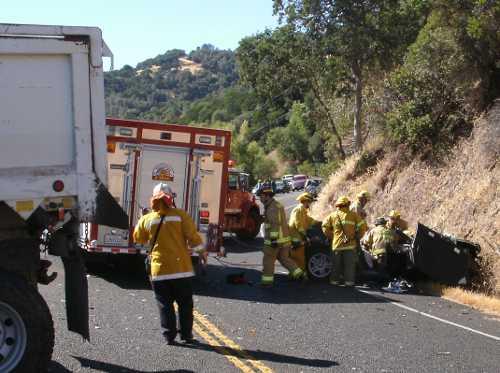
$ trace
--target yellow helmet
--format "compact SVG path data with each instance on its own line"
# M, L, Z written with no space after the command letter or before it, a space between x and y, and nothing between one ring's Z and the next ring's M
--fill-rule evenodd
M388 215L391 218L400 218L400 216L401 216L399 211L397 210L391 210Z
M336 207L345 206L349 206L351 202L350 201L347 196L342 196L338 198L335 204Z
M301 194L296 198L297 201L302 202L307 201L311 201L311 203L314 199L314 198L309 192L305 192Z
M364 190L357 194L358 199L359 198L364 198L369 199L370 197L370 195L368 191Z

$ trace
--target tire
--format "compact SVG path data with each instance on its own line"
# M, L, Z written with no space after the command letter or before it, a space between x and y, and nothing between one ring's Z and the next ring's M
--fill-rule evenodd
M241 240L251 240L256 238L260 230L260 225L259 223L261 220L259 212L255 208L249 211L249 215L247 218L247 222L246 229L236 232L237 237Z
M16 275L0 272L0 318L2 335L0 335L0 351L7 351L6 355L0 357L0 372L14 372L33 373L46 372L51 359L54 345L54 332L53 321L48 306L35 287L29 284L21 277ZM10 338L1 338L4 334L9 334Z
M306 263L307 271L309 278L319 280L329 277L330 273L332 272L333 264L331 252L330 250L309 248L306 251Z

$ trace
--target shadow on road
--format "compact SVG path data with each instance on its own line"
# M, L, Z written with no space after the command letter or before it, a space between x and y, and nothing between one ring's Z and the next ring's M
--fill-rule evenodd
M72 357L78 360L83 368L90 368L97 371L115 373L165 373L169 372L186 373L192 373L195 371L189 370L165 370L145 371L126 368L126 367L114 364L102 362L76 356ZM49 369L49 372L59 373L66 372L71 372L57 362L53 362Z
M52 361L49 366L48 371L48 373L70 373L73 372L69 370L65 367L59 363L55 361Z
M259 360L263 362L271 362L282 363L318 368L327 368L340 365L337 362L328 360L303 358L295 356L286 355L258 350L250 350L246 349L240 350L236 350L226 346L221 349L216 349L212 346L205 343L200 342L190 345L179 345L188 348L204 350L218 353L227 356L234 356L239 357L248 355L255 360Z
M194 294L202 296L264 303L283 304L339 303L383 303L382 299L363 293L351 288L333 287L325 281L310 281L304 284L289 280L288 275L276 273L275 278L275 284L273 288L263 289L258 286L262 270L248 267L233 267L210 264L205 269L205 275L197 277L194 283ZM135 272L130 272L108 268L92 274L125 289L146 290L151 288L149 282L144 274L140 269ZM227 276L232 274L242 274L247 283L236 285L227 283Z
M258 285L262 271L251 268L233 267L225 267L214 265L208 265L205 276L196 281L194 287L195 294L208 297L239 300L263 303L284 304L340 303L384 303L384 300L369 295L352 288L330 286L327 281L310 281L306 283L300 283L290 280L286 274L275 274L275 285L271 288L260 288ZM242 274L247 283L235 285L227 283L227 276L233 274Z
M245 240L241 240L236 237L224 237L224 246L227 252L230 253L242 254L245 253L258 252L262 250L263 242L263 237L257 237L253 239Z

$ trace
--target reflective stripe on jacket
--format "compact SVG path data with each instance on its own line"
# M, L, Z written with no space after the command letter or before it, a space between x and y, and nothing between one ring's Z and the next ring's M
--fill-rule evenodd
M357 240L364 235L367 229L365 221L359 217L356 213L351 211L346 207L342 207L329 215L324 221L322 225L322 229L326 236L332 240L332 250L354 250L357 246Z
M300 243L303 243L306 236L306 230L316 221L309 215L309 211L303 204L299 203L292 211L290 216L289 223L289 228L292 241Z
M152 212L141 217L135 228L133 236L135 242L141 244L151 244L161 219L161 215L165 216L155 244L151 251L151 280L156 281L190 277L194 276L191 258L188 250L188 246L194 248L198 247L202 244L202 240L196 229L195 225L192 219L184 210L172 208L168 208L159 212Z
M362 238L361 242L371 254L375 256L379 255L386 254L387 250L392 244L394 238L391 230L384 226L376 226L366 233Z
M266 246L270 246L274 240L279 245L289 245L291 241L289 230L286 220L286 214L283 205L273 198L265 207L264 222L264 243Z

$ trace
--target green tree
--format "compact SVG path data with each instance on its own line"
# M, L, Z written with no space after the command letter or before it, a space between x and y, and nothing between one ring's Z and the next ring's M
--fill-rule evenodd
M361 112L362 106L364 77L367 70L383 65L388 61L394 62L394 56L404 50L405 46L412 42L418 31L421 11L427 3L422 0L314 0L274 0L274 11L297 29L305 31L312 40L316 41L321 45L327 45L325 57L333 58L342 63L350 70L351 76L347 77L353 84L355 100L354 119L354 138L356 150L360 150L362 146L361 123Z
M341 158L345 157L342 140L337 128L327 101L329 96L335 95L338 77L346 72L334 59L329 58L324 44L312 39L304 33L295 31L292 25L287 25L272 31L268 30L264 32L242 40L236 53L239 72L243 83L247 84L253 87L256 93L263 101L268 113L265 118L255 118L259 123L267 122L266 128L278 125L283 125L283 119L291 109L295 101L306 101L313 96L314 105L325 114L321 117L326 118L327 126L334 135L337 141L339 154Z

